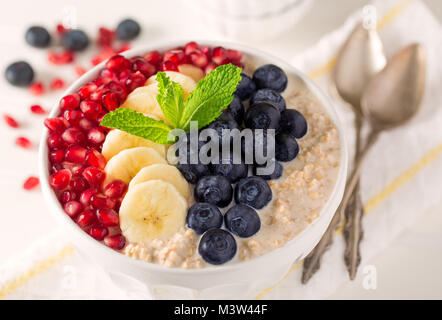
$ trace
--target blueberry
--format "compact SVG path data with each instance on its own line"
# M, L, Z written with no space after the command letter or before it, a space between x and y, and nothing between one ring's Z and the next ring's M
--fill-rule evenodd
M280 117L280 113L278 109L272 105L268 103L264 102L260 102L253 105L247 109L244 122L246 127L252 129L277 129L279 126Z
M239 129L238 123L235 120L231 119L218 119L213 122L206 127L214 130L218 133L219 141L221 144L223 141L223 136L227 134L228 135L230 135L230 132L223 132L223 129L228 129L230 130L235 129Z
M116 31L116 34L119 40L131 40L135 38L139 35L141 30L140 26L137 22L132 19L125 19L118 24Z
M286 103L283 97L277 92L271 89L260 89L253 94L250 100L250 105L253 105L259 102L266 102L271 104L277 108L280 112L283 112L286 108Z
M248 166L244 163L233 164L233 157L227 159L220 159L218 164L211 164L212 170L213 175L220 175L226 177L232 184L243 178L247 177L248 171Z
M237 95L234 95L234 97L227 110L228 112L229 110L234 120L236 121L238 125L242 124L244 116L244 107L240 99Z
M204 164L199 163L197 164L179 164L177 167L180 171L183 176L189 183L194 184L201 178L205 176L210 175L210 171L208 166Z
M307 132L307 122L305 118L301 113L296 110L292 109L288 109L281 113L280 127L282 131L298 139L304 137Z
M205 202L213 204L219 207L225 207L230 204L232 198L233 190L231 185L227 178L223 176L219 176L209 175L210 176L205 176L199 179L195 186L194 194L196 201L201 202Z
M11 84L15 86L23 86L21 87L27 86L31 84L34 78L34 72L31 66L27 62L21 61L13 63L6 68L5 73L5 77L7 81Z
M26 42L30 45L34 47L40 48L44 48L48 47L51 41L51 37L49 33L45 28L38 26L32 26L26 31L25 38Z
M272 197L272 192L268 184L263 178L255 176L250 176L239 181L235 188L235 200L237 204L243 204L248 205L256 209L260 209L264 207L271 201Z
M253 235L258 232L261 226L261 222L258 213L254 209L249 206L241 204L239 204L230 208L224 216L226 228L234 234L240 237L245 238L251 237Z
M261 175L258 176L262 178L265 180L274 180L278 179L282 176L283 172L283 167L281 163L277 161L274 161L274 168L272 173ZM267 165L255 165L253 168L253 174L256 175L257 175L257 169L265 167Z
M295 138L290 135L283 133L276 135L275 146L275 156L277 161L287 162L295 159L299 152L299 147L297 142Z
M256 85L250 77L244 73L240 73L242 78L241 80L236 88L235 94L242 100L246 100L250 98L250 97L256 90Z
M202 234L210 229L216 229L221 227L223 222L223 216L220 211L215 205L207 203L200 202L193 205L188 211L186 222L188 227L192 229L198 234Z
M208 231L202 236L198 247L198 251L202 258L207 262L211 264L218 265L225 263L232 259L235 255L237 250L236 242L233 236L228 232L222 229L213 229Z
M82 51L87 48L90 42L88 37L86 33L82 30L74 29L75 30L70 30L65 33L62 38L62 44L65 49L73 51Z
M272 89L278 92L282 92L286 89L288 80L286 75L282 69L275 65L271 64L266 65L262 66L255 71L253 75L253 79L258 89L267 88Z

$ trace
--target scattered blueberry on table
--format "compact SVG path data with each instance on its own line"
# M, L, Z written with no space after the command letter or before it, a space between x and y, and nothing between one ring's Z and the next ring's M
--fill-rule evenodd
M62 44L65 49L73 51L82 51L86 49L89 45L90 41L89 38L85 32L81 30L77 29L73 29L66 32L62 37Z
M49 46L51 42L51 36L49 32L44 27L38 26L32 26L26 31L25 35L25 39L28 44L34 47L39 48L45 48Z
M135 38L140 34L141 30L139 23L132 19L125 19L119 23L116 29L116 34L118 38L118 39L126 41L131 40Z
M25 87L30 85L34 78L34 71L30 64L24 61L20 61L13 63L8 66L5 71L5 77L7 81L11 84L15 86Z

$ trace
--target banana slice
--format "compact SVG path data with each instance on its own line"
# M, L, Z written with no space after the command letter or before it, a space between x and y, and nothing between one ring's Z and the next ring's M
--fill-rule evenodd
M164 158L166 157L167 145L162 145L140 137L135 136L120 130L115 129L110 131L107 135L102 147L102 153L106 160L108 161L123 150L138 147L147 147L151 148L155 150Z
M196 82L190 77L184 74L178 73L180 72L169 71L165 71L165 73L170 79L170 80L178 83L182 86L184 95L186 99L190 93L190 92L194 90L196 86ZM157 88L157 86L156 75L153 75L147 80L146 85L152 85Z
M159 180L152 180L135 185L128 191L122 202L119 213L120 219L120 226L123 233L130 242L139 243L144 243L154 239L164 239L174 234L184 227L187 211L187 202L174 186L170 183Z
M180 73L186 75L190 77L196 82L200 81L205 75L202 69L190 64L183 64L178 66L178 69Z
M150 165L160 163L167 164L167 161L156 151L152 148L146 147L138 147L121 151L109 160L105 168L106 176L105 185L113 180L118 179L124 181L127 185L137 173L143 168Z
M136 89L130 94L122 105L122 107L132 109L136 111L152 117L158 120L166 120L166 119L156 99L158 93L158 89L156 85L148 85Z
M160 180L171 183L179 192L185 199L189 199L191 195L190 188L188 182L184 178L178 169L174 166L166 164L154 164L144 168L140 170L137 174L131 181L129 185L129 189L130 189L139 184L147 181L156 180Z

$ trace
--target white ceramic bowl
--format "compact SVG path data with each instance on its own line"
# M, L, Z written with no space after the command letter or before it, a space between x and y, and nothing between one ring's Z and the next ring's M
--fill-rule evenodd
M45 200L51 212L73 245L77 248L79 252L88 257L106 272L112 275L121 275L118 279L119 284L127 288L135 283L147 288L155 298L213 298L228 299L251 298L267 287L274 284L282 278L293 264L302 259L311 251L321 238L341 200L345 184L347 171L347 151L341 124L331 103L311 80L287 63L269 55L237 44L205 41L199 42L213 46L220 45L230 48L234 48L247 54L277 65L284 69L288 74L292 73L302 79L321 102L339 131L341 152L338 177L331 195L317 219L301 233L285 245L260 257L243 262L221 266L190 270L166 267L133 259L111 249L92 238L78 227L65 213L48 182L48 151L46 142L49 131L44 130L40 144L39 155L41 184ZM86 83L94 79L105 63L102 63L85 74L69 87L65 94L73 93ZM163 50L183 45L175 42L142 47L128 51L123 55L130 57L143 54L151 50ZM50 117L56 117L59 111L58 104L51 111Z

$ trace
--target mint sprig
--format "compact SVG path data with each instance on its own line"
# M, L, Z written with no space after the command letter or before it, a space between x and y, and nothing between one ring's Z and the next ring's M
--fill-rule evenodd
M199 81L196 87L190 94L187 100L185 100L181 85L170 80L164 72L158 72L156 79L158 83L158 93L156 99L167 121L172 126L169 126L162 121L156 120L130 109L120 108L105 115L100 125L110 128L115 128L140 137L162 144L169 144L168 135L173 128L182 129L186 131L190 130L190 121L197 121L199 129L206 126L220 116L223 110L226 109L233 99L233 95L241 78L241 68L235 66L231 64L227 64L218 67L205 76L206 77Z
M162 144L167 144L172 143L167 138L171 128L162 121L156 120L146 116L143 114L131 109L123 108L118 108L104 116L100 124L105 127L110 128L118 129L139 137L140 137Z

